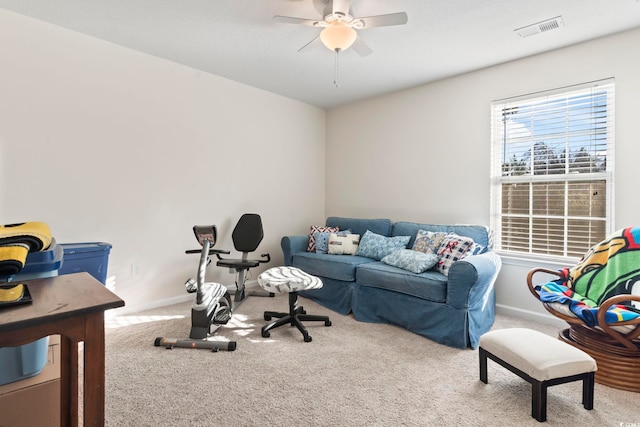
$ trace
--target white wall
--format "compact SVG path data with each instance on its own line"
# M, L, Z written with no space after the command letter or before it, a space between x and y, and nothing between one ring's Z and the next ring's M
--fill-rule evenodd
M60 242L105 241L113 245L108 273L130 309L153 305L184 297L183 281L194 273L198 257L183 252L196 246L190 228L197 223L217 223L220 235L217 247L232 249L230 233L239 215L250 210L262 214L266 237L259 251L269 251L275 259L271 265L281 262L280 236L295 232L304 233L310 223L321 223L326 215L377 217L433 223L489 223L490 102L496 99L609 77L616 78L616 185L615 228L639 223L640 199L632 196L635 190L640 108L640 55L633 55L640 40L639 29L339 108L326 112L320 109L2 10L0 10L0 40L5 40L0 61L0 223L38 220L47 222ZM524 277L533 264L506 260L496 288L499 307L526 315L544 312L527 292ZM210 267L210 279L231 285L234 276ZM132 264L140 265L140 275L132 276Z
M616 80L616 122L615 229L639 224L640 198L635 197L640 149L638 138L640 131L640 55L636 54L640 40L639 29L429 84L408 90L330 110L327 116L327 162L326 215L366 217L387 217L393 220L440 223L472 223L489 224L490 125L490 104L493 100L611 77ZM533 316L544 311L527 290L525 280L528 270L540 264L506 261L497 283L497 301L501 309Z
M324 221L324 175L325 111L308 105L2 10L0 10L0 38L3 42L0 67L0 222L45 221L59 242L82 242L103 241L113 244L108 271L118 293L130 308L151 306L185 296L183 282L194 275L199 257L183 253L198 246L190 228L195 224L217 223L220 241L215 247L233 250L230 234L237 220L243 212L261 213L266 236L258 252L269 251L274 261L253 273L282 262L279 238L294 231L304 232L309 224ZM209 279L232 285L234 277L223 269L209 268ZM139 275L132 275L132 265L139 265Z

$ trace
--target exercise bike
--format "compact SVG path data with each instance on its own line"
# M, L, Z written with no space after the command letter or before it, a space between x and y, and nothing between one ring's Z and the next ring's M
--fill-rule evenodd
M199 250L187 250L186 254L200 253L200 261L198 267L197 282L190 278L185 285L189 293L196 293L196 298L191 310L191 327L189 339L177 339L157 337L154 342L154 346L165 346L168 350L175 347L186 348L208 349L214 352L221 350L234 351L236 347L236 341L210 341L206 339L211 335L221 326L228 323L232 315L233 306L230 293L223 284L212 282L205 282L205 271L211 260L209 256L213 254L229 254L229 251L211 249L215 244L217 236L217 230L215 225L201 226L195 225L193 229L196 238L203 248Z

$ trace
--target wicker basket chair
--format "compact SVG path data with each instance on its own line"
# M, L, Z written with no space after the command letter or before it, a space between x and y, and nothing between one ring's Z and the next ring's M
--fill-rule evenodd
M596 360L598 367L595 377L596 382L612 387L635 392L640 392L640 318L625 321L611 322L607 323L605 319L608 310L617 305L635 301L640 305L640 295L622 294L609 297L597 307L597 326L589 326L579 317L568 309L566 305L556 302L545 302L540 299L540 294L534 279L534 274L541 273L554 276L561 280L564 276L563 272L540 268L534 268L527 274L527 284L530 291L543 305L548 312L568 323L569 328L560 331L558 338L584 351Z

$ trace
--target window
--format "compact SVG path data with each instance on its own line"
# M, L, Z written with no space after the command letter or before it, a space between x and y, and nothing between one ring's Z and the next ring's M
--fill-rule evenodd
M614 143L614 81L610 79L568 88L492 102L492 153L491 226L495 233L495 248L499 250L525 256L536 255L558 257L580 257L592 246L605 238L611 231L613 199Z

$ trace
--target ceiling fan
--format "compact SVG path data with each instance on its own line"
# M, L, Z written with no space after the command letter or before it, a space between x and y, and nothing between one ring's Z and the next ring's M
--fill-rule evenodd
M363 30L368 28L406 24L408 20L407 14L403 12L381 15L356 18L350 14L351 0L333 0L332 4L331 13L326 14L322 19L310 19L277 15L272 18L278 22L304 25L323 28L319 35L298 50L302 50L313 42L319 37L323 44L329 49L338 53L351 47L362 56L366 56L372 53L371 49L358 35L356 30Z

